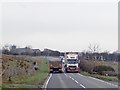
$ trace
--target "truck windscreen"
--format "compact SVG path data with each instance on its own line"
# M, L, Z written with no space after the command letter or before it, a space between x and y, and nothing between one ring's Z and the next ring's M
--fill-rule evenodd
M76 64L77 63L77 59L67 59L68 64Z

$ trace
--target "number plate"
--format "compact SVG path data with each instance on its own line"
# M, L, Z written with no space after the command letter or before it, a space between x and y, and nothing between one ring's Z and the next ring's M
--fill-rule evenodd
M69 68L72 69L76 69L74 68Z

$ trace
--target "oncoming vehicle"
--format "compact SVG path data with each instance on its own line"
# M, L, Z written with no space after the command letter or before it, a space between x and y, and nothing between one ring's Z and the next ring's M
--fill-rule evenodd
M62 72L62 62L60 61L49 61L50 67L50 73L57 72L63 73Z
M79 60L78 59L78 54L65 54L65 71L68 72L78 72L79 69L78 64Z

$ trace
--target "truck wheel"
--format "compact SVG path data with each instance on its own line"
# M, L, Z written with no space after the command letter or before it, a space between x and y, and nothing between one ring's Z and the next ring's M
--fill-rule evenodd
M78 71L75 72L78 73Z
M50 73L53 73L53 71L50 71Z
M68 73L67 69L66 72L67 73Z

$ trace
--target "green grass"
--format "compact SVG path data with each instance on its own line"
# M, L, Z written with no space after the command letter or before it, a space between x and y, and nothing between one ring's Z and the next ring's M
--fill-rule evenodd
M35 85L37 88L38 85L42 85L44 82L44 81L47 77L49 73L49 69L48 66L50 65L46 64L45 60L37 60L38 64L39 70L34 73L33 75L29 76L25 75L27 76L21 76L17 77L19 76L15 77L12 77L12 85L11 83L10 85L11 82L5 82L3 85L4 88L9 87L14 87L21 88L22 87L23 88L28 87L28 88L31 86L27 86L28 83L28 85ZM14 84L26 84L26 85L26 86L16 85Z
M94 74L91 75L91 76L96 78L108 81L118 81L118 78L114 76L106 76Z
M118 65L119 67L118 62L114 61L92 61L91 60L92 64L90 64L89 65L89 61L85 60L84 65L86 65L87 66L86 61L88 64L88 65L93 66L91 65L95 66L93 65L97 66L104 65L113 67L115 71L115 73L118 73L118 67L119 69ZM97 78L104 80L111 81L118 81L118 80L117 76L107 76L95 74L91 74L87 72L81 71L80 73L86 76L89 76ZM89 66L87 68L89 69L90 67ZM92 66L91 69L93 69Z
M0 90L2 89L2 84L0 87Z
M118 80L118 78L114 76L107 76L95 74L90 74L87 72L81 71L80 74L87 76L89 76L100 79L108 81L113 81L117 82Z
M3 90L5 88L36 88L34 85L34 87L29 85L25 86L26 85L22 85L12 84L6 84L8 85L4 85L2 86Z
M25 77L14 78L14 83L19 83L32 84L37 84L41 81L45 79L48 75L48 64L45 64L45 62L43 60L39 66L39 68L40 70L35 73L31 76Z
M88 72L82 71L79 73L86 76L90 76L90 74Z

